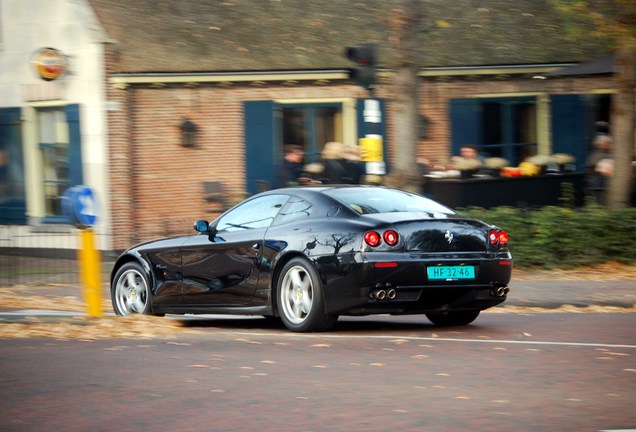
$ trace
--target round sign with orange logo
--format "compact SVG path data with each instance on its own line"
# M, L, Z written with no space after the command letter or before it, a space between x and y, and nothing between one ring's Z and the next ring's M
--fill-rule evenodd
M42 48L33 55L32 62L39 76L46 81L51 81L59 78L64 75L67 69L67 57L59 51L53 48Z

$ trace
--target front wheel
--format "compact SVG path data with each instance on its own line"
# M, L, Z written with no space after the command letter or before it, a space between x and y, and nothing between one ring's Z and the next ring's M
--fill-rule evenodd
M111 296L114 312L118 315L124 316L136 313L141 314L150 314L151 312L149 283L142 267L137 262L130 262L123 265L117 272L113 280L111 287Z
M434 324L438 326L460 326L467 325L474 321L480 315L480 310L470 310L466 311L452 311L429 313L426 314L427 318Z
M301 332L326 331L333 327L337 320L337 316L329 316L325 314L322 288L322 284L314 268L305 258L293 258L283 268L277 286L277 298L280 317L287 328L292 331Z

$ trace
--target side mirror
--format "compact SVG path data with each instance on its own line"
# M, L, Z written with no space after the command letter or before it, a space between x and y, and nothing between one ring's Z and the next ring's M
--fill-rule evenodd
M209 232L209 223L205 220L199 220L194 223L194 230L201 234L208 234Z

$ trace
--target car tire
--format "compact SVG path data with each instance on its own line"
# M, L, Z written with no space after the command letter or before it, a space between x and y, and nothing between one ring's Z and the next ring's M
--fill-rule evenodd
M437 326L461 326L471 324L479 315L481 310L468 310L466 311L453 311L429 313L426 314L427 318L434 324Z
M322 284L314 267L306 259L298 257L292 259L284 265L277 282L277 292L278 310L282 321L289 330L297 332L312 332L329 330L334 326L338 318L337 316L330 316L325 313Z
M111 286L111 298L114 311L117 315L123 316L137 313L151 315L150 285L145 272L141 265L135 262L130 262L123 265L116 273Z

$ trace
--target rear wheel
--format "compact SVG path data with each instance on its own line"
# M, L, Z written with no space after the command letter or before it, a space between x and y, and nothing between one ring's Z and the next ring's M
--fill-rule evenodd
M470 310L468 311L452 311L429 313L426 314L427 318L434 324L438 326L461 326L471 324L479 315L481 310Z
M117 272L113 280L111 287L111 296L114 312L118 315L128 315L136 313L141 314L150 314L151 312L149 283L142 267L137 262L130 262L123 265Z
M334 326L338 317L326 315L324 310L323 289L322 284L314 268L305 258L293 258L283 268L277 286L277 296L279 313L282 321L288 329L298 332L327 331Z

